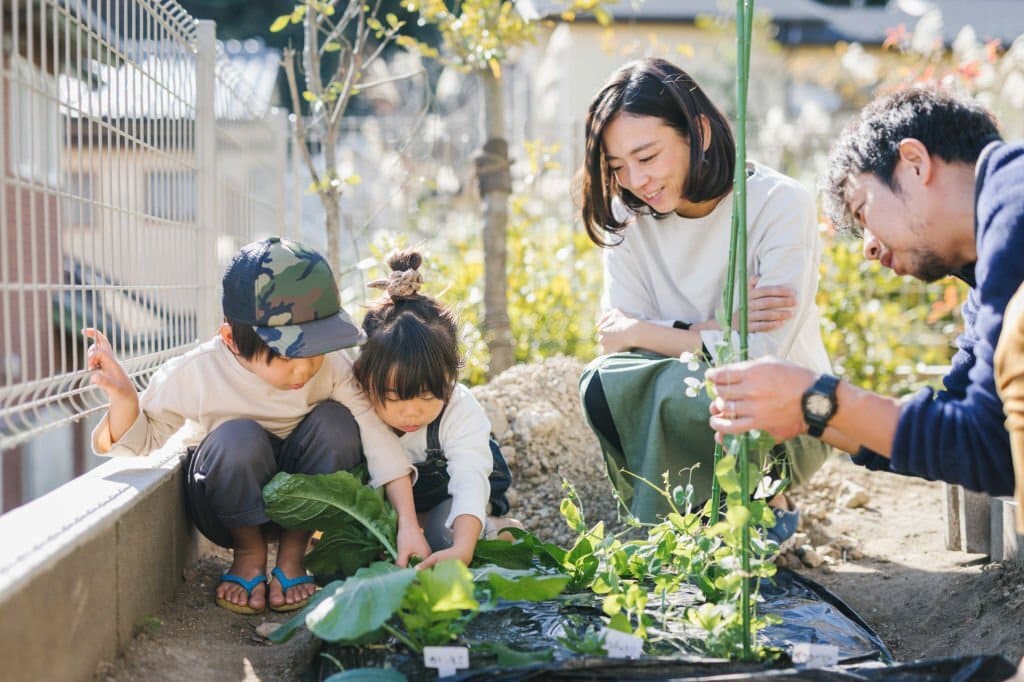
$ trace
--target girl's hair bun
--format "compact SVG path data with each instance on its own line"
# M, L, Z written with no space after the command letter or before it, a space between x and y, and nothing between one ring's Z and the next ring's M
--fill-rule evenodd
M385 289L388 296L392 301L397 302L401 300L417 298L419 290L422 286L423 280L418 270L423 261L420 253L413 249L405 249L392 252L387 259L388 264L392 270L387 279L380 279L369 282L367 286L371 288Z

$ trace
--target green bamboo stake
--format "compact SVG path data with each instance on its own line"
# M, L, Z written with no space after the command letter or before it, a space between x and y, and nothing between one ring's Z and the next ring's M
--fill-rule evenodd
M723 308L725 312L724 329L724 339L731 343L732 323L732 311L734 299L736 263L736 245L738 229L738 215L734 207L732 215L729 252L727 269L726 286L723 298ZM709 525L714 525L720 520L720 485L716 474L719 462L724 454L724 446L720 443L716 443L713 458L711 497L712 505L709 516Z
M745 205L745 120L746 86L749 75L749 52L751 40L750 21L740 21L741 13L738 6L737 19L737 32L740 37L743 23L747 26L738 42L737 57L737 85L739 89L741 64L745 65L747 75L743 79L743 101L742 134L744 150L741 154L737 148L737 169L734 173L734 187L742 182ZM727 269L726 287L723 297L723 308L725 312L724 331L724 338L731 343L732 326L732 312L735 299L736 268L738 246L737 242L739 233L739 213L734 202L731 225L730 242ZM710 524L717 523L720 517L719 499L720 495L720 485L716 476L712 475L711 499L713 504L710 514ZM713 459L713 471L717 471L717 466L724 453L724 446L716 442ZM743 212L744 258L746 253L745 242L746 231L745 226L746 212ZM741 347L746 348L746 332L742 331ZM746 324L746 303L742 305L743 312L743 323ZM743 286L745 292L746 282L744 277ZM744 273L747 264L744 259ZM750 13L754 9L751 3Z
M752 17L754 0L737 0L736 22L737 26L737 112L736 163L734 185L734 209L735 253L730 255L730 259L736 258L736 278L731 278L733 286L739 283L739 325L740 347L739 360L744 361L748 359L748 288L747 283L746 136L746 111L749 74L750 46L752 34ZM750 552L750 529L748 520L741 529L741 565L743 573L740 602L743 634L742 641L743 658L749 660L752 656ZM749 474L748 441L747 434L741 434L739 445L740 492L742 503L749 513Z

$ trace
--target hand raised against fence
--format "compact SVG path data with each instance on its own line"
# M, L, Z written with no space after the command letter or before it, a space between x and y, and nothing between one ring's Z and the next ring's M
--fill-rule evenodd
M87 328L82 331L83 335L95 342L87 349L87 368L93 372L89 382L103 390L111 401L122 399L130 399L136 397L135 388L127 374L114 357L112 347L105 335L100 331L94 328Z

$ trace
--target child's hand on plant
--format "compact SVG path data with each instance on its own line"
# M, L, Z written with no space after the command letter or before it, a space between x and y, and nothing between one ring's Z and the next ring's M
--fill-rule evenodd
M423 561L416 565L416 569L425 569L443 561L451 559L456 559L467 565L471 562L475 548L475 542L470 548L454 546L433 553Z
M482 525L478 517L466 514L456 517L453 523L453 543L451 547L435 552L417 566L417 568L427 568L447 559L457 559L467 566L472 560L478 538L482 529Z
M399 567L406 567L413 556L425 559L431 556L431 549L422 529L415 517L409 520L399 519L397 537L397 550L398 554L395 563Z

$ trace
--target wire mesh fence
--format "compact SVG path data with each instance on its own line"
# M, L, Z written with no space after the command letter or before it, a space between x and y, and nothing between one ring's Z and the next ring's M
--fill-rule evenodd
M103 329L130 377L141 390L159 365L216 331L220 270L240 245L265 234L288 232L284 191L288 134L284 115L272 106L278 59L273 51L254 44L227 48L216 41L213 23L195 20L173 0L4 0L0 21L3 49L0 76L0 231L0 444L4 510L12 507L88 467L83 420L103 410L106 397L89 383L82 328ZM40 434L69 430L68 446L53 462L37 450Z

